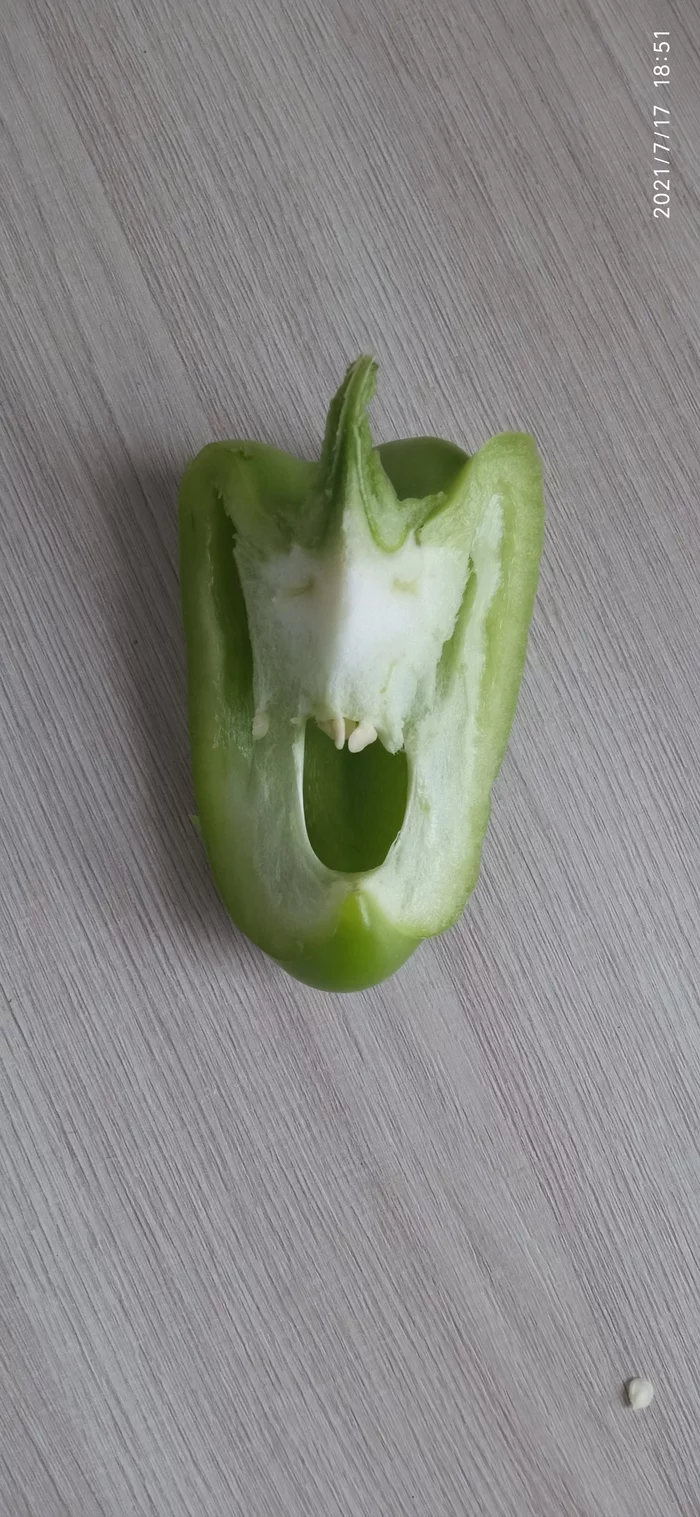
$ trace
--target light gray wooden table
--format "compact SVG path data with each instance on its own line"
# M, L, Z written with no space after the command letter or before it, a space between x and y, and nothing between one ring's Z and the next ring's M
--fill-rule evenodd
M692 0L625 6L600 0L173 0L6 0L2 13L1 607L2 691L0 1286L0 1509L5 1517L641 1517L700 1513L700 1027L698 1001L700 538L698 514L698 17ZM474 901L463 922L379 991L337 999L291 983L236 934L217 898L193 827L177 580L175 494L185 458L216 435L254 435L309 455L317 450L326 404L348 361L364 349L381 360L377 437L434 431L473 447L507 426L533 430L545 456L549 532L527 674ZM653 105L671 107L671 216L653 220ZM634 1372L651 1376L657 1397L643 1415L625 1409L622 1386ZM653 88L653 33L670 30L671 89Z

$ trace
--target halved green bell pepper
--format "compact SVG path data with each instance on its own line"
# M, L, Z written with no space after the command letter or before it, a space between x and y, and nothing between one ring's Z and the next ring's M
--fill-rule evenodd
M492 788L507 744L522 674L543 538L542 472L534 440L525 434L503 433L470 457L451 443L428 437L373 446L366 412L376 384L376 364L367 356L353 363L330 407L320 463L305 462L259 442L224 442L207 445L187 467L180 493L181 591L187 651L190 736L199 821L215 879L231 915L245 933L295 977L334 991L364 988L395 972L422 939L454 924L477 880Z

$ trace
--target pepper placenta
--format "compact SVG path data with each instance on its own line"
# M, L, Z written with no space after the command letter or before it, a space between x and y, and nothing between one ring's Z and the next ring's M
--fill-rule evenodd
M293 975L328 990L356 990L377 982L399 968L422 939L455 923L476 883L494 783L505 751L517 700L537 582L544 518L541 463L532 437L511 431L495 437L471 457L449 442L424 436L373 447L366 411L376 385L376 363L364 356L352 364L330 406L320 462L305 462L260 442L234 441L208 444L188 466L180 492L181 589L187 653L190 737L200 828L219 891L238 927Z

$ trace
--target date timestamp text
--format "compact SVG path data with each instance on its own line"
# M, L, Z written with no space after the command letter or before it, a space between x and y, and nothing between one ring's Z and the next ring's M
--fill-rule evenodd
M654 156L653 217L670 219L670 111L666 106L654 103ZM670 85L670 34L666 32L655 32L653 45L654 53L654 86Z

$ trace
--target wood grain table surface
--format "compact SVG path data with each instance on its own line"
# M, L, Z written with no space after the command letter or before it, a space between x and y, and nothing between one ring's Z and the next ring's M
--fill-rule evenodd
M700 16L692 0L194 0L4 0L0 20L1 526L0 1155L0 1513L5 1517L671 1517L700 1515L699 505L698 498ZM463 921L378 990L341 998L296 985L237 934L218 899L193 826L177 569L176 488L186 458L214 436L253 436L314 456L328 401L349 360L367 350L381 362L375 436L436 432L472 448L509 426L533 431L544 457L549 525L520 712L496 793L479 886ZM670 108L670 219L653 218L653 106ZM625 1407L623 1384L634 1373L651 1377L656 1399L640 1414ZM670 32L670 87L654 87L653 31Z

